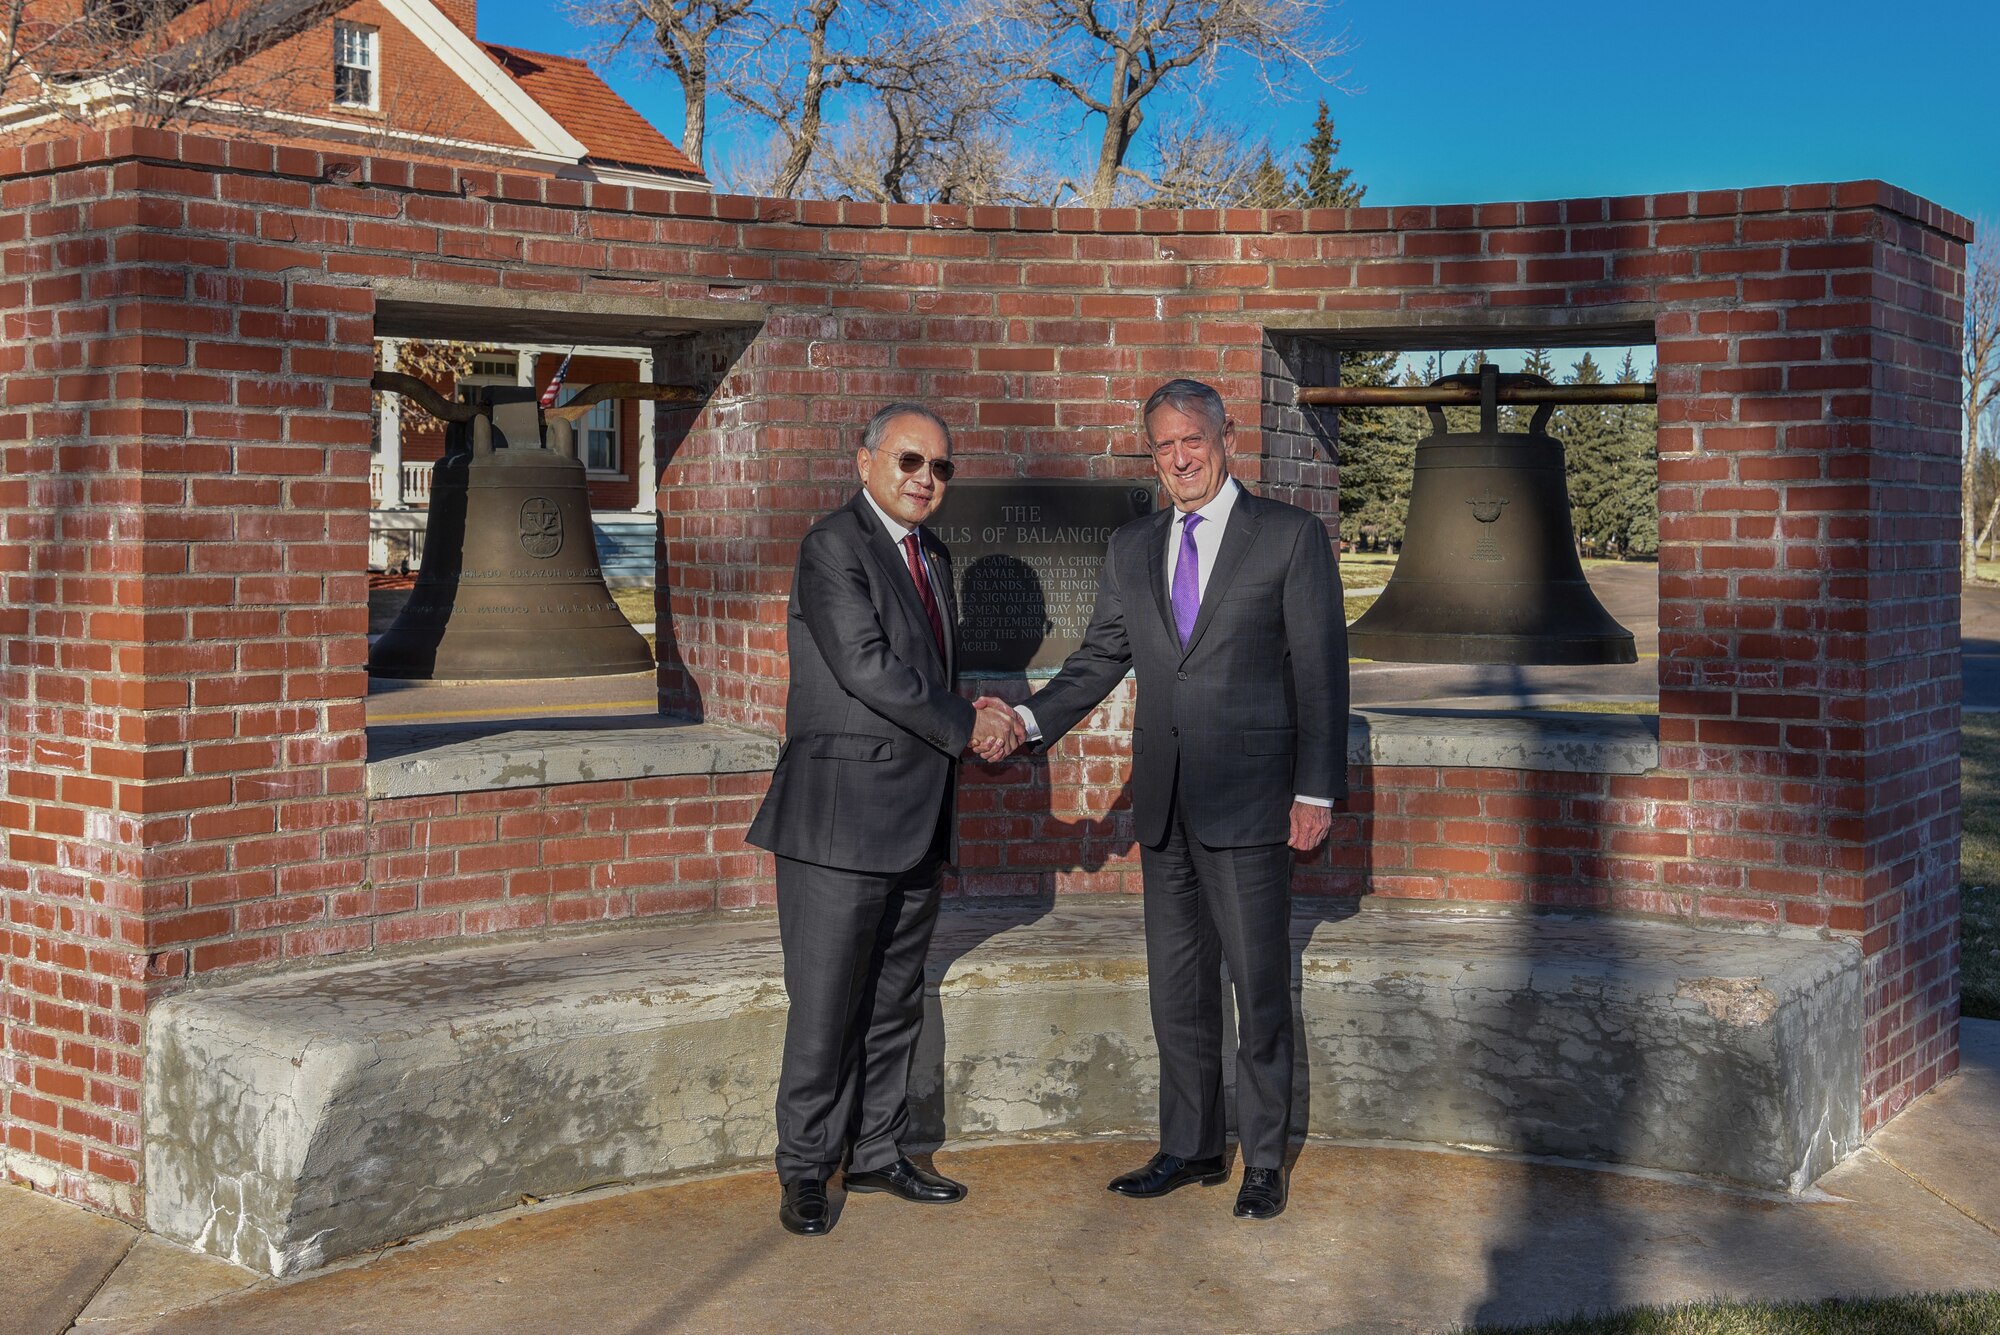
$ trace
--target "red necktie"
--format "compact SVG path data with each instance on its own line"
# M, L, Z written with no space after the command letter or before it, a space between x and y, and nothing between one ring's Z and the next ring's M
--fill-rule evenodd
M903 541L909 568L939 651L941 659L946 657L946 643L942 620L920 551L918 534L912 531Z

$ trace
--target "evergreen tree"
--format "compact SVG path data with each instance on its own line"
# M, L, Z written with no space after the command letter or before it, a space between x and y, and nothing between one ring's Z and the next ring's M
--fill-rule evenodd
M1536 375L1552 384L1561 383L1561 378L1548 350L1544 348L1533 348L1523 360L1522 373Z
M1338 430L1341 537L1354 548L1402 542L1406 523L1416 441L1421 434L1419 414L1407 408L1351 408L1340 410ZM1343 353L1340 382L1345 385L1383 385L1393 383L1398 353Z
M1283 171L1274 161L1267 146L1245 184L1234 206L1249 208L1281 208L1294 206L1293 191Z
M1480 429L1480 412L1476 406L1452 406L1444 409L1448 430L1454 433L1477 433ZM1476 376L1483 367L1491 360L1485 350L1481 349L1466 354L1460 358L1451 374ZM1505 414L1508 410L1503 410L1500 429L1507 430Z
M1625 459L1629 437L1607 405L1572 404L1561 407L1551 420L1550 432L1564 443L1572 522L1580 552L1593 555L1622 554L1628 524ZM1593 356L1586 350L1566 382L1575 385L1601 385L1605 379Z
M1611 410L1626 440L1621 455L1624 462L1623 488L1628 498L1625 511L1624 554L1652 559L1658 555L1657 413L1655 405L1624 405ZM1620 385L1640 382L1631 352L1628 348L1617 378Z
M1552 384L1561 383L1561 378L1547 348L1530 349L1522 364L1521 373L1537 375ZM1505 406L1500 411L1500 430L1526 434L1537 409L1531 406Z
M1334 135L1334 122L1325 99L1320 99L1313 133L1304 146L1303 158L1298 167L1298 183L1293 203L1300 207L1355 207L1362 201L1366 188L1352 181L1352 168L1334 166L1342 141Z

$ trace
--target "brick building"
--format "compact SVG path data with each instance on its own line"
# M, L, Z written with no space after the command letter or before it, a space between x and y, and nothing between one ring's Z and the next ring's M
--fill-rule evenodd
M689 721L763 739L778 732L784 695L784 600L798 535L851 488L853 431L887 397L927 399L952 422L967 475L1146 479L1133 405L1166 376L1203 376L1243 409L1240 470L1251 484L1337 520L1334 421L1294 404L1294 386L1336 380L1343 349L1655 344L1659 356L1660 702L1626 765L1554 753L1442 762L1362 740L1354 793L1299 888L1377 909L1523 921L1548 910L1842 944L1859 974L1855 1101L1870 1129L1956 1068L1959 645L1956 369L1967 223L1881 182L1544 202L1292 212L970 208L762 200L126 129L0 152L0 451L0 704L4 704L5 1163L8 1174L127 1215L140 1211L146 1015L161 998L247 975L768 903L769 860L741 840L768 773L752 765L534 775L413 791L366 724L365 627L372 342L495 330L513 339L643 350L661 380L709 387L702 411L675 417L658 464L661 745ZM958 896L1130 895L1139 873L1120 799L1129 695L1117 694L1062 752L970 775Z

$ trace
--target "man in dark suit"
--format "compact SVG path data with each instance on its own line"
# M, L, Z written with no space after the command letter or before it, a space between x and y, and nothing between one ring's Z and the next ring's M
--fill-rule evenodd
M1146 1166L1113 1180L1109 1189L1133 1197L1160 1196L1190 1182L1225 1181L1219 959L1226 959L1235 994L1238 1033L1236 1123L1245 1172L1234 1213L1263 1220L1283 1212L1294 1053L1290 984L1289 903L1293 851L1316 849L1331 827L1331 802L1346 795L1347 672L1343 606L1326 528L1308 511L1253 495L1228 475L1234 426L1212 387L1175 379L1149 397L1142 414L1146 439L1170 507L1120 528L1110 539L1091 626L1059 674L1018 709L1031 738L1053 745L1136 668L1137 709L1132 738L1133 813L1141 852L1151 1007L1161 1066L1160 1149Z
M884 408L869 424L855 458L862 488L849 503L818 521L801 541L787 617L790 676L784 748L747 840L775 853L779 924L790 1006L776 1110L782 1224L795 1235L823 1235L833 1226L825 1185L845 1157L848 1192L886 1192L916 1202L947 1203L963 1198L964 1187L909 1162L899 1145L908 1128L907 1079L920 1025L924 964L937 912L939 869L954 855L956 761L967 750L992 760L1012 749L1022 735L1016 717L996 700L969 701L955 693L956 607L947 548L920 524L935 511L953 474L949 429L931 409L903 402Z

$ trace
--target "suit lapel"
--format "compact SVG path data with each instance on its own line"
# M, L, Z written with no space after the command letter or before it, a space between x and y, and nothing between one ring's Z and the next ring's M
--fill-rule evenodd
M1198 615L1182 655L1183 659L1196 648L1213 617L1215 608L1222 600L1253 547L1262 516L1259 503L1239 482L1239 493L1224 531L1214 568L1209 577L1201 601Z
M880 573L905 609L911 623L922 633L914 637L928 648L931 661L941 669L945 667L929 629L929 620L925 613L902 550L890 538L888 532L862 493L858 493L849 506L863 530L865 546L875 559Z
M958 631L958 615L949 552L940 539L929 530L921 530L920 544L925 556L934 594L938 599L946 640L945 668L947 681L955 680Z
M1150 537L1143 547L1148 559L1148 578L1161 619L1174 643L1178 643L1178 629L1175 623L1165 575L1167 545L1172 539L1176 510L1170 505L1159 512L1158 532Z

